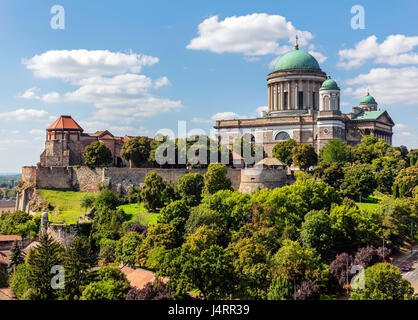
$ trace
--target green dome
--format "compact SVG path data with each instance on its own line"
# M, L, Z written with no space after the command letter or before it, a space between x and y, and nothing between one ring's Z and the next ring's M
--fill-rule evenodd
M340 89L337 84L335 80L334 80L329 77L328 78L328 79L323 82L321 87L320 90L340 90Z
M375 97L371 96L368 92L367 95L362 99L360 104L377 104L377 103L374 98Z
M310 54L304 51L298 49L297 45L294 50L287 53L282 56L278 60L275 64L273 72L279 71L292 70L304 69L305 70L316 70L321 71L320 67L316 59Z

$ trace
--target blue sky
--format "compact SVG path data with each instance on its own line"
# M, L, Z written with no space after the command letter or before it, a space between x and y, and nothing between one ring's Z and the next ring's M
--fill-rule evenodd
M2 44L0 59L0 172L19 172L22 165L35 165L43 148L45 128L61 114L71 114L87 132L108 129L116 135L154 135L159 129L168 128L177 131L178 120L187 120L187 131L198 127L209 132L216 118L252 117L257 115L257 109L267 105L266 75L272 70L272 65L277 58L292 47L296 33L300 36L301 49L311 52L319 61L323 71L330 72L342 90L342 111L347 112L358 103L368 87L382 109L387 109L395 123L394 145L404 144L411 148L418 148L418 23L416 19L417 1L397 1L396 5L381 1L218 1L156 1L4 0L0 2L0 40ZM361 4L365 10L365 29L351 29L351 6ZM54 5L61 5L65 10L65 29L51 29L50 20L54 16L50 11Z

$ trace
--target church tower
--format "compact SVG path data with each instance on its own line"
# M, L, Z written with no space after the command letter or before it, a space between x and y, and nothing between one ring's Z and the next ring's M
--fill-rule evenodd
M340 89L335 81L330 76L323 82L319 90L320 99L319 100L319 109L317 121L317 143L316 148L317 152L328 143L329 139L336 139L345 140L345 124L340 109Z

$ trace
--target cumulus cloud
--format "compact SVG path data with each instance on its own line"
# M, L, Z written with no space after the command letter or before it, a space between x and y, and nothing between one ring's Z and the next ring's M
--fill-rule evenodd
M40 96L37 95L36 92L39 91L39 88L34 87L27 90L22 94L21 93L20 98L27 99L40 99Z
M382 43L378 43L376 35L373 35L360 41L351 49L340 50L339 53L340 60L338 66L348 69L358 67L368 61L370 61L376 64L386 64L393 66L412 64L418 64L418 53L413 51L418 44L418 36L409 37L401 34L389 35Z
M35 76L43 78L57 78L78 87L74 90L62 93L56 92L45 93L41 97L42 101L49 103L70 102L90 103L96 107L95 115L106 121L121 119L125 117L135 118L154 115L163 112L175 111L183 107L180 101L167 99L156 96L154 91L164 86L170 85L168 78L164 76L154 80L140 73L143 66L151 66L160 60L155 57L130 53L111 52L106 50L94 50L90 51L82 49L80 50L55 50L46 52L23 61L27 68L33 71ZM27 98L34 92L33 88L28 90Z
M139 73L143 66L149 66L158 63L159 59L156 57L132 53L128 54L119 52L111 52L107 50L89 50L82 49L78 50L52 50L22 61L30 71L31 69L36 76L42 78L57 78L72 81L85 78L99 76L108 76L120 74L128 72Z
M296 35L299 37L301 45L306 45L314 36L308 31L303 31L296 29L290 21L287 21L285 17L278 15L271 15L264 13L255 13L243 16L232 16L220 21L218 16L211 16L198 25L198 36L191 40L187 47L188 49L197 50L205 50L217 53L241 53L247 56L258 56L270 54L283 54L284 49L289 52L289 43L294 43Z
M31 120L46 120L50 119L49 113L44 110L28 109L21 108L13 111L4 112L0 113L0 119L7 120L16 120L20 121Z
M386 104L396 103L397 104L415 104L418 99L418 88L415 83L418 83L418 67L405 67L403 68L376 68L372 69L367 73L359 75L346 81L346 84L350 86L344 90L344 94L353 96L359 99L365 95L369 87L370 93L375 97L378 103L380 102Z

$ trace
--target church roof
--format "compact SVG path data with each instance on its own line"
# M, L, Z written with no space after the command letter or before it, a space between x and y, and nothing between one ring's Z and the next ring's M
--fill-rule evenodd
M327 77L329 78L323 82L321 86L320 90L340 90L340 89L337 84L335 80L331 79L331 77Z
M315 58L310 54L302 50L298 50L300 49L296 45L294 50L287 53L280 57L275 64L273 72L279 71L294 70L314 70L321 71L319 64Z
M358 114L353 116L352 119L353 120L375 120L379 118L382 114L386 112L385 110L378 110L376 111L363 111Z
M71 116L68 116L62 115L52 124L47 128L48 131L59 130L81 131L82 133L84 130L78 124Z
M375 100L373 96L371 96L369 92L368 92L366 96L362 99L360 104L377 104L377 102Z

